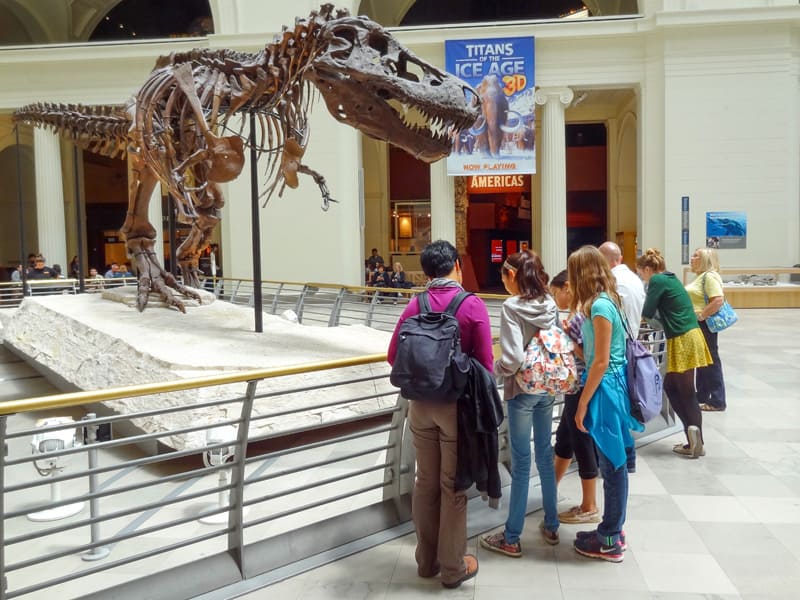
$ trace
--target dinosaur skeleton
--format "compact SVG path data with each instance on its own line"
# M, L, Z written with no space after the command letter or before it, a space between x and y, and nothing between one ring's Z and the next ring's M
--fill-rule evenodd
M324 177L301 162L309 139L308 116L316 87L334 118L369 136L399 146L426 163L438 160L451 153L451 134L472 124L480 111L476 92L467 84L419 59L377 23L325 4L307 18L297 19L293 31L286 28L258 54L203 48L159 58L148 79L125 107L36 103L15 111L14 120L49 127L85 150L114 158L127 156L130 168L128 213L121 230L138 275L137 307L143 311L151 291L160 294L166 303L185 312L184 304L172 290L197 298L199 256L219 219L224 200L220 184L236 179L244 166L244 119L233 129L234 116L251 113L257 122L257 150L266 161L265 203L274 192L299 186L298 174L310 175L321 189L325 209L331 200ZM153 252L156 231L147 218L149 199L158 182L166 187L178 205L178 220L191 225L190 235L176 251L184 283L163 269Z

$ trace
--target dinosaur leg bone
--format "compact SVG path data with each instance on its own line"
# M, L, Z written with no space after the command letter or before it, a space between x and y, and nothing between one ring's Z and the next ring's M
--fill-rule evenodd
M160 265L153 249L157 232L148 219L147 212L151 195L159 181L152 169L144 165L138 154L129 154L131 167L130 172L129 207L125 222L120 230L126 239L127 252L135 263L138 280L137 307L141 312L145 308L151 291L158 293L167 304L185 312L185 306L171 290L174 289L187 296L199 299L199 294L182 285Z
M199 259L201 252L205 247L210 236L220 219L216 208L201 208L198 209L198 216L192 223L192 227L189 235L179 247L177 251L177 256L184 282L188 285L197 288L202 287L199 277L202 273L199 268Z

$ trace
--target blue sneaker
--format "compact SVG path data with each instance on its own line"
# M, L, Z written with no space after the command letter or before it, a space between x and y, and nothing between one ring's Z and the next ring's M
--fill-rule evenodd
M605 544L598 535L593 535L575 539L574 544L575 550L580 554L587 557L603 560L610 562L619 563L623 561L624 555L621 544L617 541L611 544Z
M586 538L594 536L597 536L597 530L590 531L582 531L576 533L576 538ZM619 537L619 542L621 546L623 552L628 549L626 542L625 532L621 530Z

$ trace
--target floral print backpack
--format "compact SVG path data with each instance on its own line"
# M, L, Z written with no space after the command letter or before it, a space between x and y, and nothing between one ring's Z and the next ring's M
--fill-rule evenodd
M567 334L555 324L549 328L540 330L527 345L524 359L515 376L516 381L524 393L551 396L575 393L580 387L575 359L573 354L574 344Z

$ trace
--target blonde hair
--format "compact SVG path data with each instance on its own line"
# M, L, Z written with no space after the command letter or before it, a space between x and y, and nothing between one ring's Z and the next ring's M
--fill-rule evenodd
M394 264L394 268L396 271L400 271L402 272L404 270L402 264L399 262L395 262Z
M651 268L656 273L663 272L666 268L666 263L664 258L659 250L655 248L647 248L641 256L637 258L636 263L637 268Z
M697 266L700 273L710 271L719 272L719 267L720 269L718 254L716 250L717 249L701 247L696 249L695 252L698 256L698 261Z
M592 304L599 294L605 292L617 306L622 306L616 287L616 280L609 267L607 260L595 246L586 245L571 253L568 259L568 280L572 295L570 310L576 312L580 309L586 316L590 316Z

